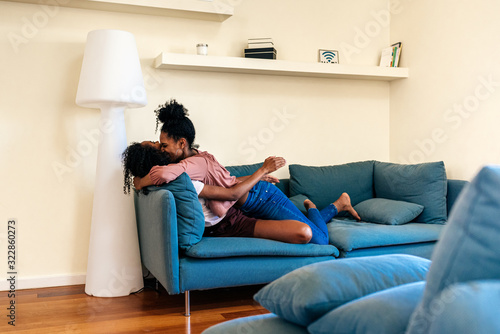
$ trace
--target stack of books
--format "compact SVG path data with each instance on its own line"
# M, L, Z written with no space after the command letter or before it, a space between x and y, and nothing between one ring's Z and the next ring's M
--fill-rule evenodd
M402 46L402 42L398 42L382 50L381 58L379 66L384 67L398 67L399 65L399 61L401 53Z
M274 44L271 38L253 38L248 40L248 48L244 49L245 58L251 58L272 59L276 59L277 53L276 49L274 48Z

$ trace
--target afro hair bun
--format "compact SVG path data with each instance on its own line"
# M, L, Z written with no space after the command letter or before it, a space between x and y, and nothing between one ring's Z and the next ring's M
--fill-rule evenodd
M158 121L164 123L170 120L178 119L182 119L188 116L188 111L182 104L178 103L175 99L172 99L164 105L160 105L157 110L155 110L156 115Z

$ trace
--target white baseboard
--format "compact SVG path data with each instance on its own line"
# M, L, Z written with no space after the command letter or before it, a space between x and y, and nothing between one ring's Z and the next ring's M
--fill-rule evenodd
M86 276L85 274L75 274L71 275L45 276L24 278L16 275L16 290L29 289L50 287L63 286L85 284ZM4 280L0 281L0 291L10 291L9 275Z

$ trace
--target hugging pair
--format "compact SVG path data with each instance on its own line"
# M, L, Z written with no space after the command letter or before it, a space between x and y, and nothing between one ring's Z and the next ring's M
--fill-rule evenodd
M151 185L159 185L170 182L185 172L189 175L198 194L205 216L205 235L224 237L258 237L292 243L305 243L328 244L328 236L327 223L341 211L347 211L358 220L358 215L351 205L349 195L344 193L333 203L319 211L309 199L304 202L307 212L307 218L272 182L278 181L269 174L284 166L286 162L282 157L269 157L253 175L237 178L233 176L208 152L200 151L194 146L195 132L194 125L188 117L187 110L174 100L170 101L156 110L157 126L163 122L159 142L146 141L130 145L123 154L125 178L124 190L129 193L132 182L137 191Z

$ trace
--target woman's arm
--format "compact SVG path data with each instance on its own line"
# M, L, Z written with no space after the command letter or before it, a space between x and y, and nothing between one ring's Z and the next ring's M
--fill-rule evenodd
M269 182L272 183L278 183L280 182L278 178L272 175L265 175L260 179L263 181ZM243 176L235 178L240 182L242 182L248 179L252 175L246 175L248 176Z
M226 188L215 186L205 185L199 196L207 199L216 200L223 200L236 201L246 194L252 187L266 175L284 166L286 163L285 159L278 157L269 157L259 169L251 175L245 178L245 180L230 188Z
M140 190L143 188L154 184L151 179L148 173L145 177L134 177L133 181L135 189Z
M154 166L149 173L144 178L136 177L134 179L134 186L138 191L144 187L152 185L159 185L170 182L177 178L185 171L191 179L202 180L205 176L207 172L207 161L202 157L194 156L193 157L187 158L177 163L161 166Z

